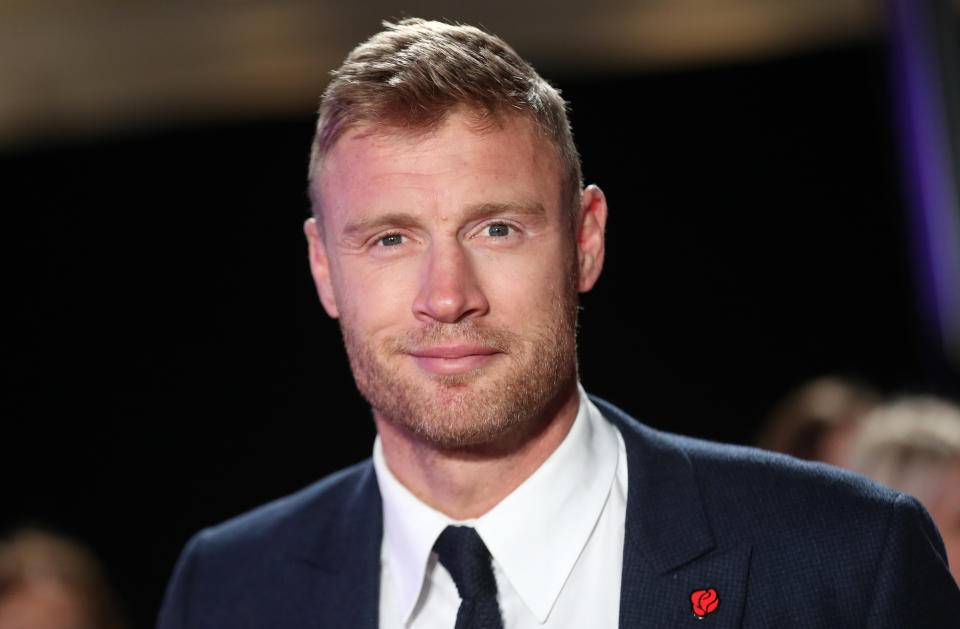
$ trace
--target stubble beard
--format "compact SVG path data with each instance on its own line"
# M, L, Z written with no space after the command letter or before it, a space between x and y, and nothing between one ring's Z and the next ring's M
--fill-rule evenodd
M558 401L576 381L576 321L577 301L575 277L567 277L559 295L552 300L542 324L520 333L508 330L485 327L469 319L452 324L436 322L374 343L360 336L341 320L341 328L351 368L358 388L378 417L439 449L450 450L500 443L536 430L555 408ZM491 365L460 374L446 375L429 374L398 364L409 360L411 350L453 342L475 344L493 348L500 352Z

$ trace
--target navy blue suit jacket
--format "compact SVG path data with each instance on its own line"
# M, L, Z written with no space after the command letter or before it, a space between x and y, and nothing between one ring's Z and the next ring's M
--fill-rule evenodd
M758 450L718 444L662 433L641 425L612 405L595 400L606 417L618 427L626 443L629 479L620 609L620 627L717 629L722 627L927 628L960 628L960 592L948 572L942 540L926 512L915 499L828 466L804 463ZM159 629L244 628L320 628L377 629L378 623L382 506L372 464L368 459L299 492L193 536L178 562L159 617ZM700 621L693 613L690 593L712 587L720 603Z

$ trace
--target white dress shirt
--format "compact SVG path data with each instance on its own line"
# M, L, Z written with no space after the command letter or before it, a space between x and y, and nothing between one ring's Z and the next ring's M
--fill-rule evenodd
M473 520L456 521L426 505L405 488L387 468L379 438L375 441L373 460L383 504L384 534L381 553L380 629L452 629L460 602L454 582L432 551L435 540L448 524L473 525L491 553L504 629L578 627L617 628L627 492L627 466L624 442L618 430L605 419L579 386L579 410L568 435L546 461L524 482L487 513Z

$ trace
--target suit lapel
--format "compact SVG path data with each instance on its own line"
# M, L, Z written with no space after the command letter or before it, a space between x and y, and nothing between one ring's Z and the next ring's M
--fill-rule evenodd
M288 559L296 566L297 578L305 579L307 596L290 602L302 606L301 617L310 620L302 625L328 628L377 629L379 622L380 557L382 533L382 505L372 464L367 462L358 479L349 489L341 504L322 514L324 524L313 530L309 543L300 544L288 554Z
M719 548L713 534L692 463L684 451L655 431L641 425L612 405L594 398L594 402L620 431L625 441L629 476L620 607L620 627L691 627L716 629L740 626L750 557L749 545ZM703 610L702 625L695 613L691 598L692 593L712 589L716 592L718 603L712 611ZM713 596L707 593L703 603L708 603Z
M745 600L751 548L747 544L718 545L712 532L693 466L687 454L668 438L640 424L612 405L592 398L606 417L620 430L626 445L629 479L620 606L620 627L695 627L699 629L739 628ZM323 503L330 510L314 515L302 539L290 539L288 557L295 569L290 586L289 616L303 619L302 626L360 629L378 629L379 617L380 554L382 535L382 505L372 464L368 461L360 470L337 508L331 500ZM693 592L715 590L719 604L699 620L690 599Z

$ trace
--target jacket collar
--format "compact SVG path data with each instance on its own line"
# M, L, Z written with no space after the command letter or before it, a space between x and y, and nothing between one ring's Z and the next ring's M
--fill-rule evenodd
M656 573L662 574L682 565L712 550L716 544L704 509L691 462L685 452L661 438L659 434L641 425L614 406L595 397L594 401L608 419L622 432L626 446L629 478L626 522L631 523L625 531L625 554L634 553Z
M740 626L751 550L747 543L718 548L701 494L694 464L675 438L643 426L612 405L597 398L591 398L607 419L620 430L626 446L629 477L619 624L623 628L646 626L667 627L697 625L690 598L693 592L715 588L721 603L709 617L711 629ZM311 513L304 532L310 541L297 537L289 540L290 555L317 579L312 599L301 604L323 608L323 626L374 629L378 626L382 507L372 463L367 461L346 472L353 478L340 483L340 500L326 500Z
M749 545L741 544L726 548L718 547L704 504L695 468L687 452L678 445L676 437L663 434L640 424L619 409L600 399L592 398L603 413L621 432L626 446L629 478L621 592L620 627L656 626L660 627L693 626L697 619L690 596L695 592L712 589L716 590L720 603L712 613L706 614L712 629L740 626L751 550Z
M306 596L289 600L289 606L301 608L300 616L311 619L305 626L377 629L379 622L380 559L382 530L382 506L372 463L368 460L335 476L345 476L335 484L321 481L320 486L335 486L338 495L312 501L298 520L296 528L291 527L289 537L282 542L287 549L286 555L293 567L292 579L304 579L311 583Z

